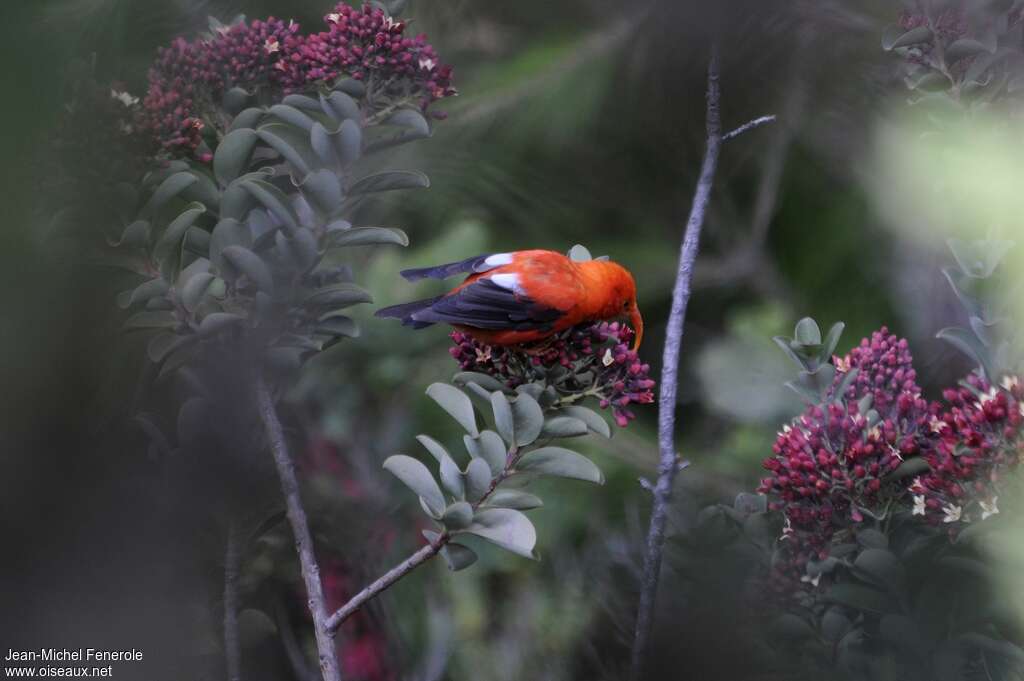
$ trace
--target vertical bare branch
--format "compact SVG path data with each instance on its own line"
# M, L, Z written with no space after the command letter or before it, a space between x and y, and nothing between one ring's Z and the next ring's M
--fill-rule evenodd
M239 634L239 606L238 585L240 570L241 554L238 543L238 530L235 521L231 520L228 529L225 552L223 605L224 611L223 632L226 668L228 681L241 681L241 652Z
M664 348L659 399L659 417L658 434L660 457L657 482L654 486L652 514L646 542L644 566L632 656L631 679L639 679L649 640L663 552L667 511L671 498L673 483L680 461L675 449L674 434L679 360L686 310L690 296L692 275L699 247L700 235L711 193L722 141L720 114L719 69L717 48L712 47L707 74L706 113L706 143L704 156L681 248L677 275L674 286Z
M256 390L259 411L277 468L286 505L286 512L294 537L296 549L308 597L308 606L313 619L320 667L323 681L340 681L341 677L335 651L333 634L327 627L328 616L319 569L315 556L313 544L306 514L301 501L294 463L290 455L270 391L264 379L259 378Z

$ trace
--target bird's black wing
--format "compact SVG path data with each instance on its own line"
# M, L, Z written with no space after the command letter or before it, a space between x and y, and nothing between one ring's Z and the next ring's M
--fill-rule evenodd
M493 254L483 254L460 261L431 267L407 269L400 272L401 276L407 280L414 281L427 278L444 279L462 273L478 273L485 272L496 266L485 263Z
M524 295L502 287L486 278L481 278L456 292L438 299L428 306L414 312L409 317L412 322L423 323L444 323L490 330L550 330L554 322L563 315L563 311L539 303Z

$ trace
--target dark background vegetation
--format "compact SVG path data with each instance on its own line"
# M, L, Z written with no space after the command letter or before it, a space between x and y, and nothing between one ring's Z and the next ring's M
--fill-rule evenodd
M931 337L956 314L938 270L945 255L894 235L874 212L864 178L876 124L902 96L890 55L879 49L879 35L898 9L887 2L606 2L602 0L491 2L414 0L408 14L454 68L459 97L440 104L450 115L407 161L431 175L431 189L371 207L365 223L401 226L412 238L409 250L370 250L352 264L382 306L426 292L398 279L396 269L500 250L586 246L633 269L648 327L642 356L657 367L681 233L702 151L704 74L710 34L721 35L723 115L727 128L770 112L780 121L726 144L709 217L686 332L679 404L682 452L694 465L680 477L675 527L686 526L698 506L752 487L779 423L799 407L780 387L789 369L769 341L803 315L848 322L842 349L884 323L912 341L925 388L947 383L967 367ZM207 14L292 17L311 29L330 8L317 0L226 2L186 0L7 0L0 9L0 126L3 136L0 248L0 363L3 409L0 419L0 647L138 647L146 651L147 667L125 667L122 678L187 678L185 670L218 668L218 530L193 511L222 491L200 478L170 481L147 451L146 437L126 421L143 356L137 343L118 335L117 276L57 247L48 222L60 200L43 189L56 161L50 149L73 78L72 61L93 62L99 82L118 81L140 96L155 47L205 27ZM450 655L444 678L545 679L619 678L625 665L634 608L638 547L649 503L636 478L654 474L654 406L609 443L590 447L609 479L604 489L563 483L535 518L543 560L538 564L484 550L480 565L454 576L435 564L402 583L373 609L398 678L426 678L435 660ZM360 583L416 545L403 494L379 469L379 461L398 450L413 454L415 433L441 427L421 390L454 372L441 328L414 334L364 312L363 336L315 360L292 396L296 424L341 461L338 471L307 475L311 504L333 520L318 529ZM669 569L658 620L658 677L737 678L752 672L723 638L725 609L702 609ZM256 678L287 678L272 632L256 617L247 629L247 662ZM266 572L287 583L286 553L262 546L248 557L250 584ZM254 452L251 495L274 497L260 482L264 453Z

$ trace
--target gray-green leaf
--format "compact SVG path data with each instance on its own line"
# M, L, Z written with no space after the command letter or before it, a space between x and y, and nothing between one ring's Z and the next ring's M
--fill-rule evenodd
M446 528L450 530L461 530L466 528L472 523L474 514L472 506L465 501L457 501L446 508L442 517L442 521Z
M492 479L490 468L484 460L475 458L471 460L466 470L465 479L465 486L466 496L469 501L475 502L480 500L490 487Z
M509 551L528 558L536 558L533 550L536 543L536 531L529 519L519 511L501 508L487 508L478 510L471 525L465 531L485 539Z
M574 451L559 447L544 447L528 453L522 457L516 467L517 471L542 474L581 480L600 484L604 484L604 477L599 468L590 460Z
M542 409L534 397L526 393L520 393L512 404L512 409L514 420L514 434L517 445L521 447L532 443L538 438L544 427L544 417Z
M383 467L397 477L416 494L421 498L433 515L440 516L444 511L446 506L443 495L437 483L424 464L414 458L403 455L394 455L384 461Z
M435 383L427 388L426 393L432 399L448 413L473 437L477 437L479 432L473 407L468 396L456 387L442 383Z

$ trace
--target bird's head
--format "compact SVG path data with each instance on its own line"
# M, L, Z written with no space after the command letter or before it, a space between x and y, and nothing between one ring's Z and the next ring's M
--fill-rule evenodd
M605 318L626 317L635 333L632 349L637 350L641 344L643 333L643 319L637 303L635 280L630 272L619 264L609 261L594 260L583 263L593 269L593 273L597 282L596 288L600 293L602 299L600 303L601 316Z

